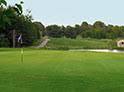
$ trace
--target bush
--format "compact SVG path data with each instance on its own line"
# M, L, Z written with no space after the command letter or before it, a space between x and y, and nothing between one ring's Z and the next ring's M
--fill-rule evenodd
M0 37L0 47L9 47L10 44L8 39L6 38L5 37L5 36L1 34Z

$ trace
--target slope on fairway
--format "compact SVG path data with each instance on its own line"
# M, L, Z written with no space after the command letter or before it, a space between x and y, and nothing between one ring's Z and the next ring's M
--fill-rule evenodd
M0 54L0 92L124 92L124 54L104 53L84 52L78 52L58 51L38 50L31 50L25 51L24 56L24 61L22 64L20 61L20 52L15 50L13 51L1 51Z

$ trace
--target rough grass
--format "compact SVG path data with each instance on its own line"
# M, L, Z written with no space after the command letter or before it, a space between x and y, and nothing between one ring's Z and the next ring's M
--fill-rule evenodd
M98 39L75 39L61 38L51 38L51 41L48 43L47 48L56 49L109 49L113 48L114 45L116 46L116 44L114 44L113 46L113 41L109 39L100 39L102 40Z
M0 92L124 92L124 54L105 53L85 52L79 52L59 51L37 50L29 50L25 51L24 56L24 61L22 64L20 61L20 52L18 48L17 50L5 51L1 51L0 54Z

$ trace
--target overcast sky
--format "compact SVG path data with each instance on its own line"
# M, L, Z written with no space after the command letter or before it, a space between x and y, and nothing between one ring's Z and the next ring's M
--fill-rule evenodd
M24 2L24 6L25 10L28 9L32 11L33 18L38 21L40 21L44 24L46 25L53 24L57 24L62 25L60 24L66 25L81 24L82 21L86 21L92 24L93 23L97 20L100 20L106 23L106 24L123 25L124 25L124 10L123 12L124 6L124 0L23 0ZM10 3L8 4L14 4L14 2L18 2L21 0L6 0Z

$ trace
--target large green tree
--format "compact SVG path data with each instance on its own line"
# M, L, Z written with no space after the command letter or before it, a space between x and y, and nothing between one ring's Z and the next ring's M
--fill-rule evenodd
M51 26L47 26L46 29L46 35L51 37L55 37L58 38L63 37L63 31L61 27L57 25L49 25Z
M73 39L76 39L77 37L77 30L76 32L75 27L67 26L64 33L65 37Z
M1 1L0 6L1 6L0 9L0 42L1 46L0 47L5 46L12 46L10 47L14 46L14 47L19 45L15 44L17 43L17 37L21 34L22 34L23 40L23 44L26 46L32 45L34 41L37 41L35 40L40 39L40 32L38 30L37 26L32 22L32 18L31 18L28 13L28 15L24 15L23 12L23 8L22 6L23 2L20 2L18 5L17 3L13 6L7 6L7 4L5 2Z

